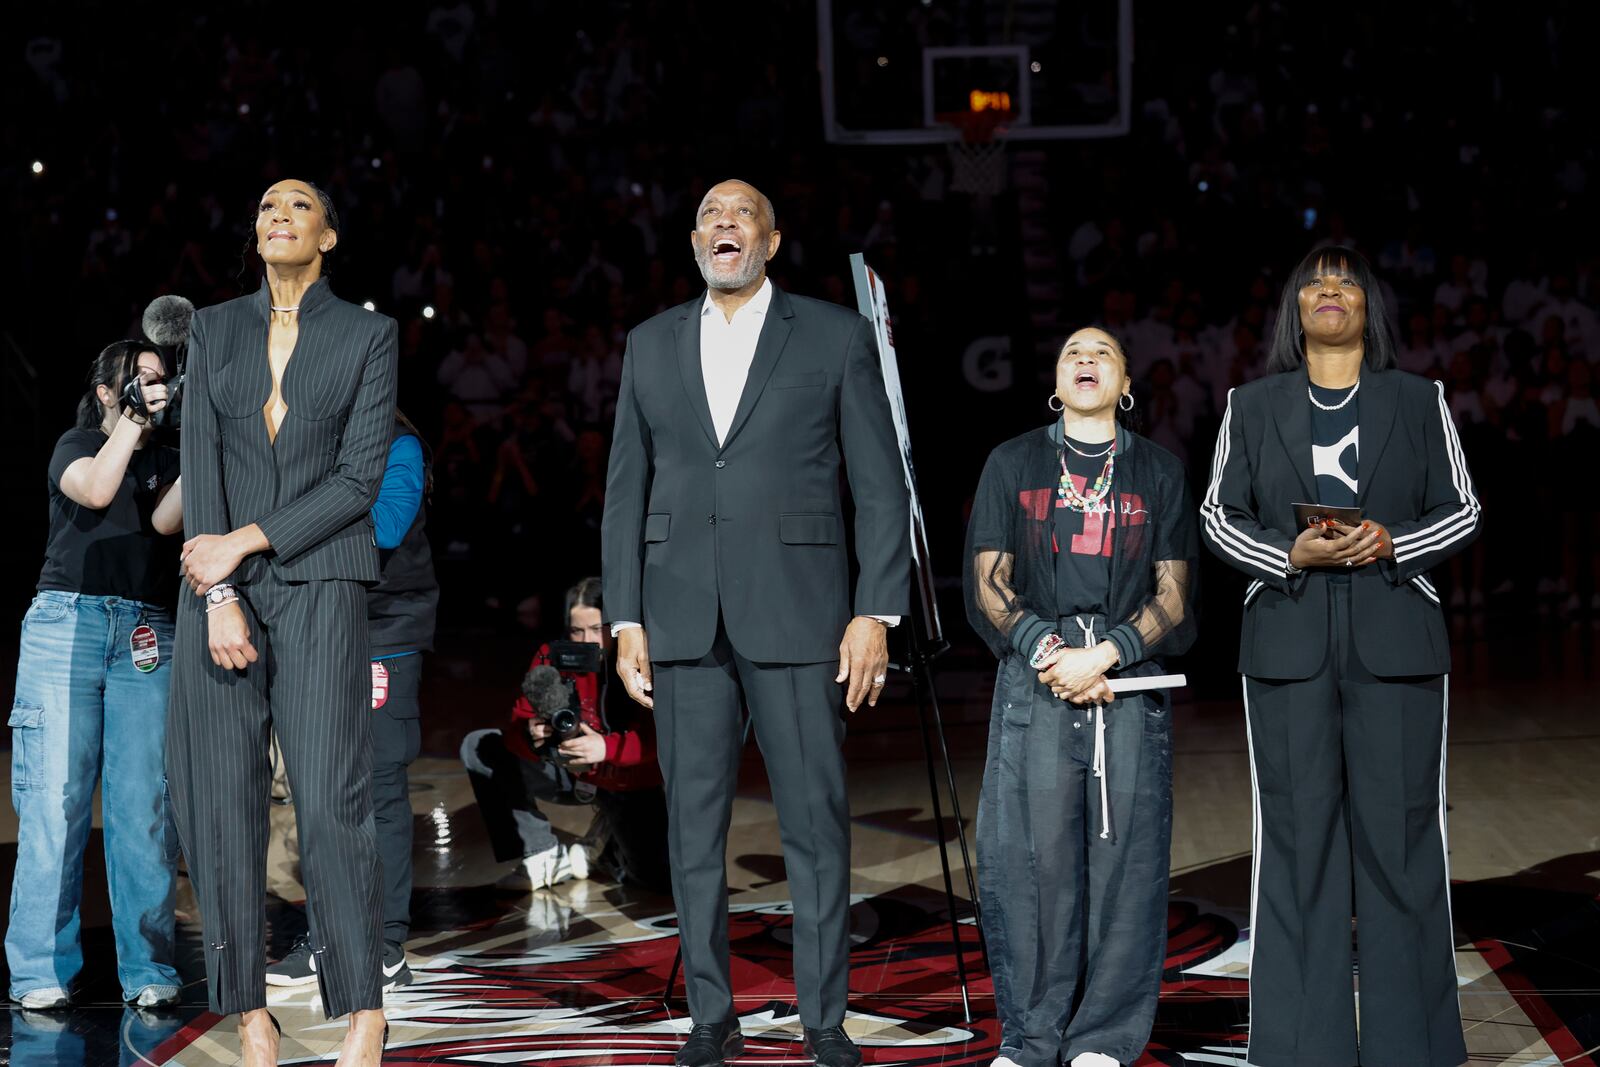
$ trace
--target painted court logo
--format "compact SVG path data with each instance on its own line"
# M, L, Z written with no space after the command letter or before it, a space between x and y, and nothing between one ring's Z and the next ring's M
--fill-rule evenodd
M391 1033L385 1064L416 1065L534 1062L552 1067L665 1063L681 1044L690 1026L679 979L669 1008L660 997L677 948L675 916L665 915L639 922L636 935L586 943L555 943L529 947L527 937L512 937L495 947L509 931L505 923L482 930L475 947L454 950L414 970L415 982L385 998ZM962 926L975 1022L963 1022L948 924L937 914L914 903L925 891L907 886L905 895L858 899L853 906L850 1031L869 1065L977 1067L991 1063L1001 1040L974 927ZM791 930L788 904L736 906L729 919L733 980L745 1046L740 1065L809 1063L800 1043L801 1023L792 999ZM1245 983L1189 973L1194 964L1223 957L1239 940L1235 924L1186 902L1174 902L1170 918L1166 986L1213 994L1198 999L1215 1005L1208 1023L1193 1018L1184 1036L1198 1028L1214 1050L1204 1062L1243 1063L1243 1031L1237 1026ZM1158 1028L1143 1064L1183 1064L1183 1053L1169 1046ZM1202 1047L1181 1041L1192 1054Z

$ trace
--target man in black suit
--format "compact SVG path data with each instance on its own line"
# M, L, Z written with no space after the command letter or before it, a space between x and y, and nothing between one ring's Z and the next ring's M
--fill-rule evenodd
M628 338L609 469L603 529L604 598L618 641L618 671L632 698L654 709L668 802L673 885L693 1029L675 1061L682 1067L714 1067L743 1048L728 975L726 840L739 760L741 702L748 707L772 782L794 908L794 964L806 1048L823 1067L853 1067L862 1057L842 1029L848 982L849 820L842 752L841 683L848 708L876 704L887 668L886 630L909 609L908 496L869 323L849 309L784 293L766 279L766 265L781 243L771 203L747 182L728 181L711 188L699 206L692 244L708 293L638 325ZM851 596L841 493L842 464L853 496L859 576Z

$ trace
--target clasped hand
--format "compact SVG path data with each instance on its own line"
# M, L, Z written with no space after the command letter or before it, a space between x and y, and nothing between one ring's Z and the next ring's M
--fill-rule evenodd
M201 534L184 542L181 555L181 569L186 582L196 595L204 596L214 585L224 582L238 567L246 553L231 535Z
M1045 661L1044 668L1038 674L1039 681L1048 686L1057 697L1080 705L1112 703L1116 699L1104 674L1116 663L1114 646L1104 643L1090 648L1062 648Z
M1379 523L1364 519L1359 525L1349 526L1327 519L1322 526L1310 526L1296 538L1289 555L1290 562L1299 569L1342 566L1354 567L1367 565L1379 559L1393 559L1393 545L1387 530Z

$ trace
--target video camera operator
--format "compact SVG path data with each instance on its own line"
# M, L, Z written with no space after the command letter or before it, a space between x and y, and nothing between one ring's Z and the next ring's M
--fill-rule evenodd
M81 990L84 955L79 933L84 861L97 783L102 791L105 850L118 974L124 999L140 1008L170 1007L178 1002L174 918L177 840L166 795L164 745L174 626L173 610L182 515L178 450L151 439L156 424L168 409L167 366L156 344L130 339L107 346L92 363L76 426L60 436L48 467L49 535L36 594L22 622L12 727L12 798L17 817L17 853L5 946L11 998L28 1010L63 1010Z
M629 699L620 686L607 684L612 674L610 633L602 622L600 579L592 577L579 582L566 593L566 617L570 641L546 643L535 654L506 730L477 730L466 737L460 750L498 862L521 861L536 890L601 870L622 883L639 885L665 894L670 886L664 799L656 757L654 727L649 712ZM594 805L596 817L584 837L572 845L561 845L537 801Z

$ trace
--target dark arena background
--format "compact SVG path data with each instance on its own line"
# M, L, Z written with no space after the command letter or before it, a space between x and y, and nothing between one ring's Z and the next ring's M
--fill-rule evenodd
M699 197L722 177L745 177L771 196L784 242L769 272L784 289L855 306L848 255L861 251L886 284L940 609L952 648L935 662L943 726L971 842L995 664L964 623L959 572L967 507L990 448L1047 420L1055 351L1076 326L1104 322L1126 337L1141 431L1178 454L1203 489L1228 388L1259 376L1285 272L1316 244L1354 244L1384 282L1404 369L1442 380L1485 508L1483 537L1435 575L1454 647L1449 747L1450 867L1461 1010L1472 1064L1592 1064L1600 1043L1600 738L1594 711L1600 536L1595 490L1600 304L1594 64L1585 3L1161 4L1132 0L944 0L578 3L494 0L170 5L65 1L8 8L3 35L0 188L14 254L0 335L7 406L1 455L11 499L0 638L10 662L43 554L47 461L103 345L138 334L141 309L157 294L178 293L204 307L256 289L251 199L280 177L318 181L344 218L329 270L336 293L400 321L400 401L435 457L429 531L442 591L439 639L423 673L422 755L410 770L415 829L411 984L388 994L389 1064L667 1064L689 1023L680 982L663 998L677 947L672 899L595 877L534 891L520 865L495 863L458 752L467 732L504 723L533 648L564 633L562 591L599 568L600 516L624 339L634 324L703 290L687 241ZM989 1064L999 1037L948 799L939 840L913 689L896 672L881 706L853 717L847 744L854 840L850 1030L872 1065ZM1245 1063L1253 801L1235 658L1245 579L1208 556L1201 571L1201 635L1176 698L1172 893L1161 1005L1143 1064ZM84 860L84 977L70 1010L0 1012L0 1047L15 1065L237 1063L234 1022L209 1014L195 896L179 875L180 1008L143 1011L120 1002L98 814ZM805 1063L790 968L787 885L762 760L747 746L728 853L736 1002L751 1064ZM275 806L267 899L272 959L305 928L292 805ZM272 991L285 1063L326 1062L344 1032L305 988ZM972 1018L965 1019L939 856L952 862ZM0 879L12 886L17 820L0 812ZM551 809L567 840L585 832L587 807Z

